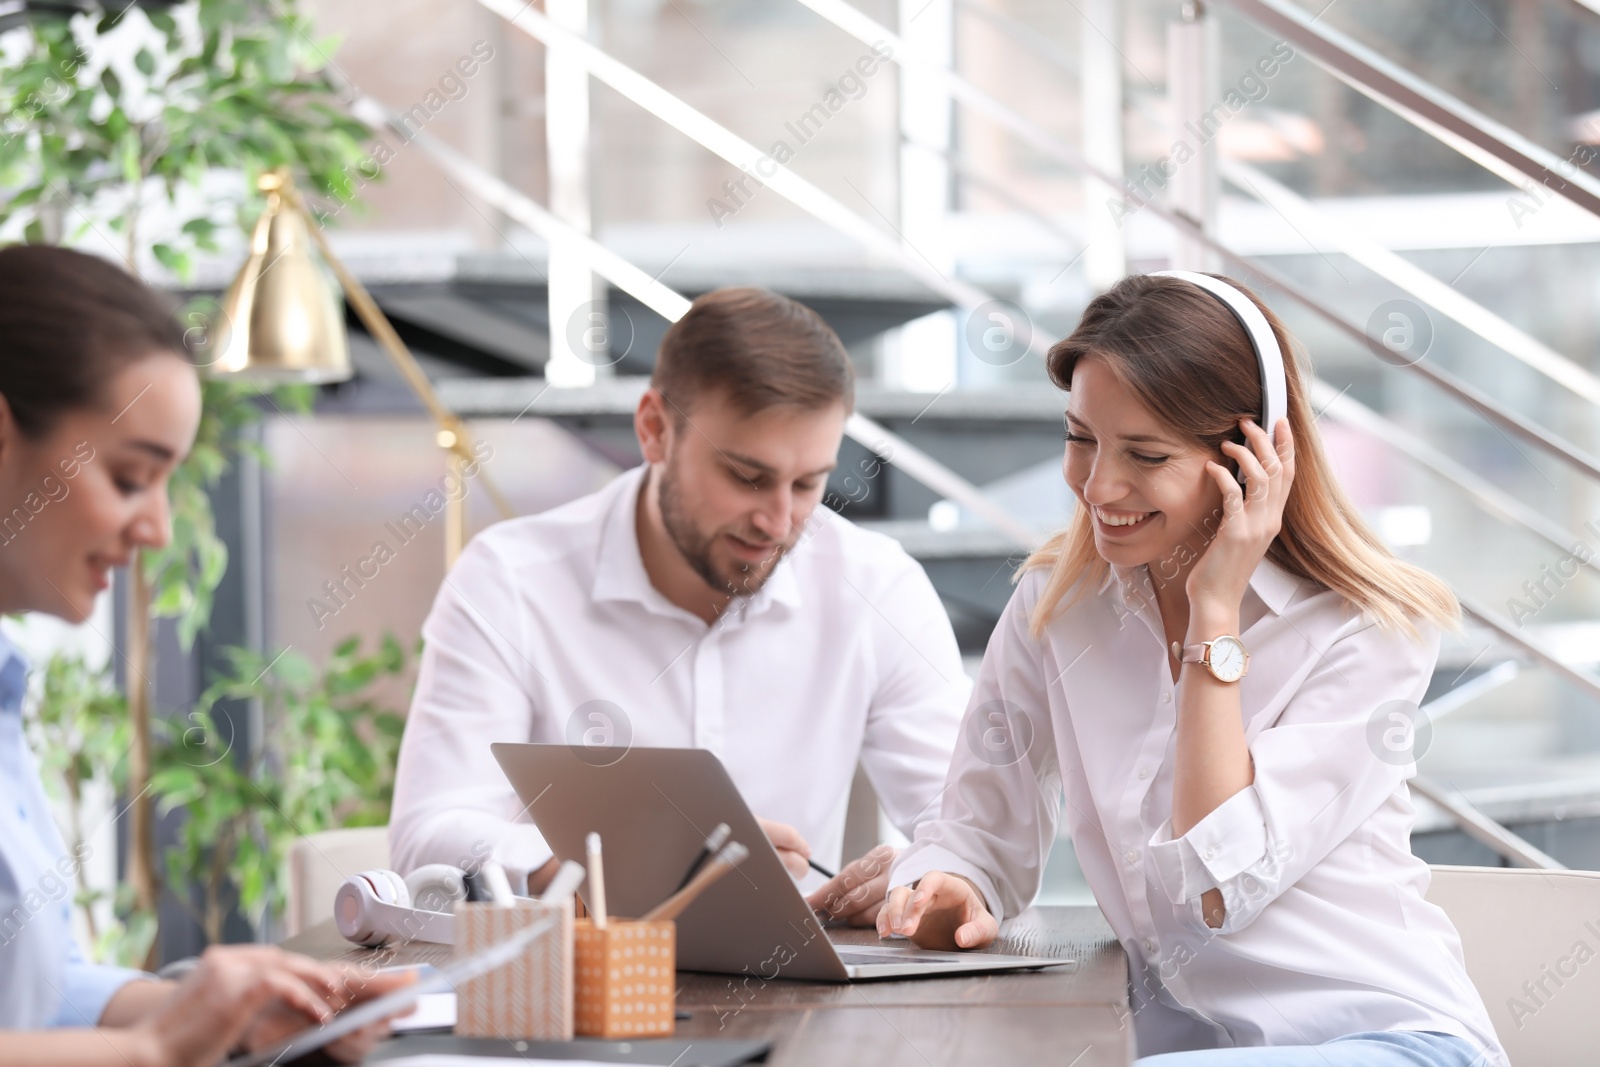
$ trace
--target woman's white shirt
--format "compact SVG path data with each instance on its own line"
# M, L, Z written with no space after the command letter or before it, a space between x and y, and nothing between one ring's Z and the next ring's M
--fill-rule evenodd
M1339 596L1263 560L1241 605L1241 637L1251 657L1239 694L1255 779L1180 837L1170 833L1177 698L1148 568L1113 568L1099 587L1053 618L1039 641L1029 634L1029 617L1048 576L1042 568L1024 574L990 641L947 781L939 819L924 823L894 866L891 885L908 885L934 869L964 875L978 886L998 920L1017 913L1034 899L1063 809L1081 868L1130 961L1135 1031L1140 1055L1195 1048L1315 1044L1349 1033L1376 1030L1430 1030L1459 1035L1481 1048L1491 1064L1506 1062L1481 999L1465 973L1459 936L1441 909L1425 900L1429 869L1408 848L1414 811L1405 782L1415 771L1405 730L1429 684L1439 645L1438 628L1420 623L1420 639L1377 627ZM1200 917L1201 894L1219 887L1226 906L1225 923L1214 930Z

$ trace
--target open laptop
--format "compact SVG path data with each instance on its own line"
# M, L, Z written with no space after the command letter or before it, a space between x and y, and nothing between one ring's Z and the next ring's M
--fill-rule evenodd
M939 952L899 946L834 946L719 760L709 750L632 748L614 762L595 760L592 750L563 745L496 743L490 748L558 859L584 861L586 835L593 830L603 837L608 911L615 916L640 917L674 891L714 826L725 822L751 855L703 894L677 918L677 958L680 969L773 978L843 981L1034 969L1070 965L1073 961L973 952Z

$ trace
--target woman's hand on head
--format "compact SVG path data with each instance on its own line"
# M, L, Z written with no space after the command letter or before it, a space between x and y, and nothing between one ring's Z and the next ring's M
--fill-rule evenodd
M1224 441L1222 451L1236 461L1247 482L1243 488L1224 464L1209 460L1205 470L1219 485L1222 496L1222 517L1216 534L1187 577L1186 590L1193 614L1196 605L1236 612L1252 575L1281 529L1283 513L1294 476L1294 445L1287 418L1279 420L1273 440L1251 419L1240 419L1247 445Z
M880 938L898 934L907 937L920 947L931 949L976 949L992 943L998 935L998 925L975 886L962 876L941 872L929 872L912 887L902 886L891 890L877 917L877 928Z

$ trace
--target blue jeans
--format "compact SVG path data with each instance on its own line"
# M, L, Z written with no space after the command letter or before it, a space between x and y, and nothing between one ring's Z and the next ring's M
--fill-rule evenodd
M1197 1050L1153 1055L1136 1060L1136 1067L1485 1067L1488 1062L1474 1045L1459 1037L1442 1033L1418 1031L1379 1031L1346 1035L1318 1045L1247 1047Z

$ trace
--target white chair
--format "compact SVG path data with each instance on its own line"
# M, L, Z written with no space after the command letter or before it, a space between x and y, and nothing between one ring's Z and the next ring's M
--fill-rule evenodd
M386 826L328 830L301 837L291 846L288 858L289 876L286 915L287 936L294 936L310 927L333 918L333 901L338 888L346 878L365 870L387 868L389 864L388 831Z
M1513 1067L1558 1067L1593 1064L1600 1046L1600 872L1433 865L1428 899L1443 909L1460 933L1467 972L1482 997Z

